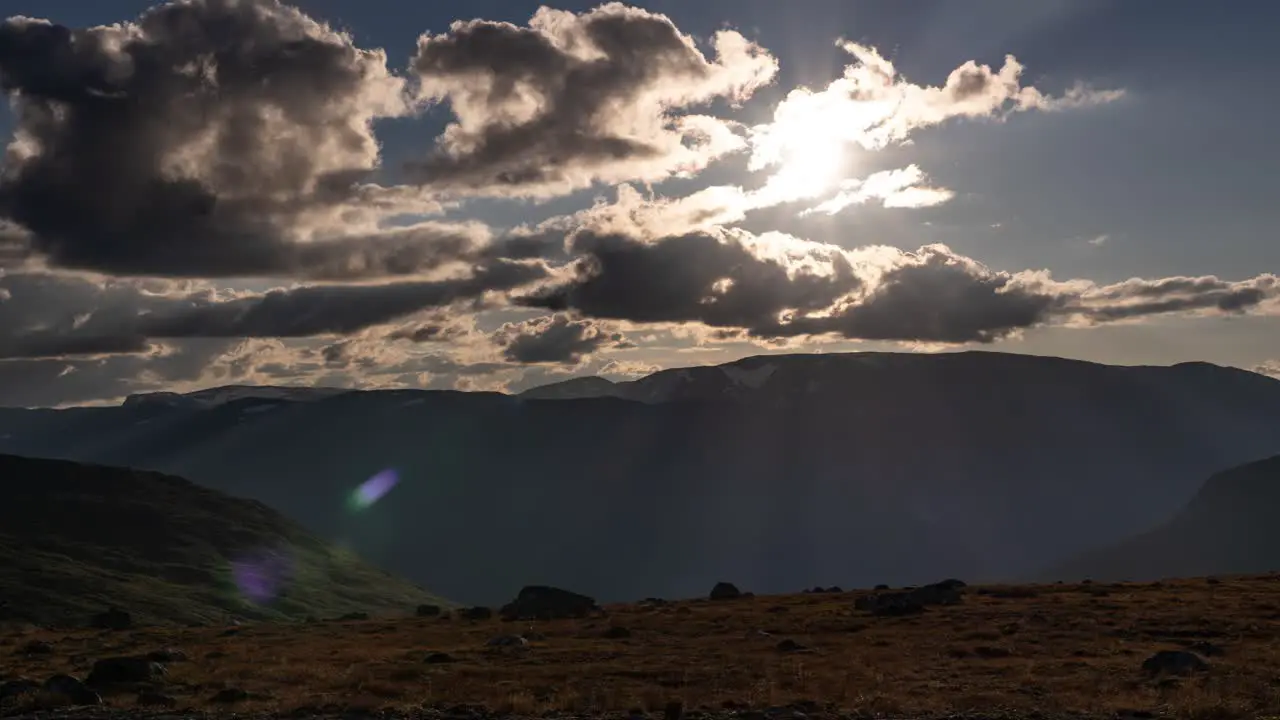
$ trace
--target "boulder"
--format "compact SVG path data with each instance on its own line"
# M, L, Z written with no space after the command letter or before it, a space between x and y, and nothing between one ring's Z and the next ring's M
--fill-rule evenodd
M526 586L520 591L515 599L501 608L499 612L503 620L544 620L582 618L600 609L593 598L566 590L548 586Z
M101 697L78 679L69 675L59 674L48 678L43 685L43 689L49 693L67 698L74 705L81 706L100 705L102 701Z
M1172 650L1162 650L1147 658L1142 665L1142 670L1148 674L1153 675L1167 674L1172 675L1187 675L1208 669L1208 664L1201 658L1192 652Z
M709 599L718 601L727 600L731 600L740 598L744 595L736 586L731 583L722 581L715 584L709 595Z
M86 682L89 686L100 687L105 685L149 682L162 679L168 672L163 664L149 660L145 657L115 657L98 660L94 664Z

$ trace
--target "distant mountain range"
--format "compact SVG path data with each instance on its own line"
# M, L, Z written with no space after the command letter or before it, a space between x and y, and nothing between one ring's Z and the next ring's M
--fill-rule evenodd
M1280 525L1276 519L1280 504L1280 455L1240 466L1213 475L1183 509L1171 519L1150 530L1109 546L1082 554L1044 574L1068 580L1087 578L1110 581L1189 577L1219 574L1252 574L1280 570Z
M351 612L412 612L418 603L441 603L437 597L405 581L363 563L351 554L317 539L261 503L233 498L175 477L154 473L52 460L0 455L0 619L84 626L91 616L115 606L142 622L225 622L235 619L302 619L308 616L328 617Z
M345 542L362 556L459 602L503 602L525 583L565 586L605 601L702 594L719 579L759 592L791 591L816 584L912 584L953 576L976 580L1022 578L1166 520L1194 495L1203 479L1217 470L1280 452L1280 380L1198 362L1165 367L1124 367L1004 353L966 352L950 354L875 353L761 356L723 365L666 370L626 384L588 377L512 395L408 390L339 392L286 389L207 391L199 403L140 395L119 408L0 409L0 451L157 469L273 506L322 537ZM351 495L360 482L391 469L400 483L364 510L351 510Z

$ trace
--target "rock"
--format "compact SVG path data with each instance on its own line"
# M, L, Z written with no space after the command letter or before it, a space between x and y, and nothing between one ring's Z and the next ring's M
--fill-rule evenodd
M520 591L515 599L500 609L500 614L504 620L542 620L582 618L600 609L593 598L558 588L547 586L526 586Z
M718 601L731 600L741 598L743 594L736 586L731 583L721 581L715 584L709 595L709 599Z
M81 706L98 705L102 703L101 697L78 679L69 675L59 674L51 677L44 683L43 689L47 692L65 697L75 705Z
M867 612L877 616L886 616L893 617L923 613L926 607L908 592L892 592L860 596L855 601L854 605L855 609Z
M464 609L458 614L465 619L476 621L481 621L493 618L493 612L491 608L482 606L477 606Z
M6 701L20 697L29 693L37 692L41 688L40 684L25 678L17 678L0 683L0 705Z
M807 652L810 650L807 647L791 639L784 639L777 644L775 648L778 652L787 653Z
M1205 657L1218 657L1226 654L1225 649L1215 644L1205 641L1197 641L1190 644L1187 648L1190 651Z
M683 720L684 712L684 708L682 702L678 701L667 702L664 708L663 716L663 720Z
M630 638L632 634L630 630L627 628L619 626L612 626L604 632L603 637L607 639L623 639Z
M368 621L370 618L369 614L364 612L349 612L338 617L337 622Z
M416 613L416 617L436 617L442 614L442 609L440 606L431 604L422 604L417 606Z
M90 621L91 627L96 629L117 630L125 630L133 627L133 622L131 614L125 611L112 607L106 611L93 616Z
M1187 651L1161 650L1142 662L1142 671L1152 675L1166 674L1173 675L1186 675L1208 669L1208 664L1196 654Z
M148 653L145 657L148 661L163 663L184 662L188 660L188 656L181 650L174 648L165 648Z
M211 703L220 704L231 704L243 702L249 699L249 693L240 688L231 687L220 690L210 700Z
M177 706L177 699L167 694L151 691L143 691L136 697L136 704L139 706L172 708Z
M493 638L486 643L488 647L504 648L509 647L513 648L518 647L528 647L528 642L524 637L517 635L507 635Z
M886 591L891 588L886 584L877 584L874 588L875 591Z
M640 601L639 605L656 608L670 606L670 602L662 598L651 597Z
M430 652L424 659L424 663L429 664L444 664L457 662L456 658L446 653L440 652Z
M47 655L54 653L54 648L52 644L46 641L36 640L32 640L24 645L19 652L25 655L31 656L36 655Z
M165 666L159 663L151 661L144 657L115 657L98 660L94 664L86 682L90 686L98 687L112 684L149 682L162 679L167 673Z

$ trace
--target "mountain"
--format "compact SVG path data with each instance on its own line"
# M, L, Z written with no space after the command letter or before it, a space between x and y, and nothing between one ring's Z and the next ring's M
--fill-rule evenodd
M425 602L441 602L434 596L321 541L259 502L234 498L178 478L162 474L52 460L0 455L0 598L7 616L35 622L82 624L92 615L116 605L143 622L224 622L232 618L277 619L328 616L349 612L407 611Z
M1280 460L1279 456L1242 465L1213 475L1183 509L1171 519L1155 528L1111 546L1085 553L1055 568L1050 574L1063 578L1092 578L1102 580L1143 580L1223 574L1253 574L1280 570L1280 526L1275 522L1276 509L1280 507Z
M855 586L916 584L954 575L969 580L1020 579L1095 546L1116 542L1175 513L1215 470L1280 452L1280 380L1199 362L1165 367L1124 367L1004 353L967 352L950 354L871 353L761 356L723 365L663 371L630 383L611 383L621 396L571 397L577 391L606 385L580 382L564 399L417 390L354 391L306 401L248 396L207 407L148 403L116 407L0 410L0 451L167 471L276 508L321 537L346 543L369 560L462 602L499 603L527 584L557 584L608 601L701 595L717 580L728 579L756 592L782 592L819 583ZM354 512L351 495L368 477L399 478L385 498Z

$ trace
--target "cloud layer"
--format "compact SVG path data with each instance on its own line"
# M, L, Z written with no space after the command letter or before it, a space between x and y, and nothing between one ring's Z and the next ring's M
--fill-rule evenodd
M761 210L794 204L800 216L848 214L872 204L898 213L957 202L958 191L934 184L925 163L856 174L857 160L955 120L999 122L1013 114L1076 111L1120 101L1126 93L1077 83L1056 95L1023 83L1024 67L1010 55L999 68L963 61L935 86L908 79L872 46L840 41L849 63L826 87L792 89L773 107L750 102L778 77L778 59L737 31L724 27L700 42L663 15L613 2L579 14L542 7L524 25L476 19L421 37L404 64L276 0L186 0L162 4L129 22L83 30L20 16L0 22L0 86L12 102L17 126L0 165L0 403L115 398L126 390L238 379L501 388L514 378L592 369L624 376L656 367L645 343L671 353L693 342L791 343L832 339L913 343L992 343L1035 327L1115 324L1162 315L1230 315L1278 310L1280 287L1274 274L1232 281L1210 276L1137 279L1111 284L1055 279L1045 270L999 271L936 243L909 251L850 236L815 240L740 226ZM514 229L492 227L466 213L475 199L537 203L587 189L616 189L616 199ZM424 136L416 156L387 158L374 131L375 120L447 114L442 133ZM713 163L737 157L727 179L663 196L653 186L674 178L691 181Z

